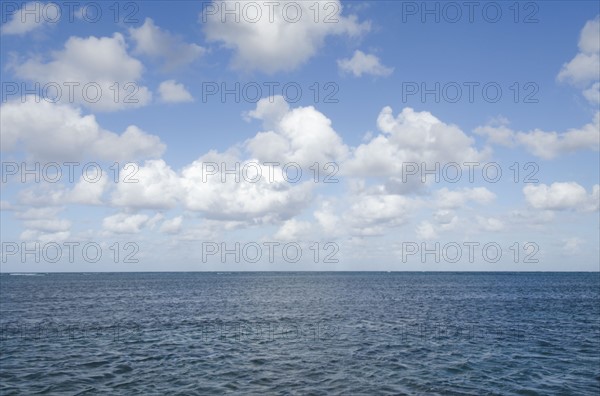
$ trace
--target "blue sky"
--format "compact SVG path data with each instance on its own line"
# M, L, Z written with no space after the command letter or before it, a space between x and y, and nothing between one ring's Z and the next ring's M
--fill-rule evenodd
M455 24L446 2L426 3L440 14L423 14L423 2L284 2L275 7L272 22L264 2L253 2L264 12L253 24L248 2L239 2L239 23L229 15L222 22L222 2L120 2L118 22L109 3L91 3L70 13L65 3L3 2L1 31L2 113L2 271L297 270L599 270L599 202L599 4L593 1L509 2L474 2L473 23L461 2L455 2L463 14ZM280 177L272 182L221 182L219 176L201 177L208 163L260 164L296 162L305 176L295 184ZM20 182L21 167L67 162L88 163L100 163L105 176L99 181ZM241 259L215 254L203 259L209 244L252 246L269 242L301 245L304 257L297 262ZM504 253L498 262L486 261L476 247L474 262L405 253L412 246L461 246L466 256L465 243L496 243ZM419 182L414 175L402 181L402 171L409 162L427 166L461 163L463 175L459 182ZM85 100L77 88L71 101L65 88L60 101L36 97L35 84L64 86L65 82L100 85L103 94L95 104ZM102 260L65 259L68 243L94 243L102 248ZM338 183L311 182L313 163L336 163ZM25 244L41 251L61 245L62 259L54 263L20 254ZM312 260L314 243L336 245L335 262ZM113 245L135 244L137 264L115 259ZM110 165L119 163L121 177L135 168L137 183L113 182ZM482 167L495 162L504 172L496 183L481 178ZM206 95L208 87L236 89L241 97ZM296 101L281 97L285 85L303 89ZM523 244L536 245L535 262L523 261ZM304 11L295 23L283 18L283 8ZM464 162L478 162L474 182L469 182ZM405 90L439 87L438 97ZM498 87L503 91L496 101L486 100ZM137 103L124 103L124 97L132 91ZM243 93L253 96L258 85L261 96L245 101ZM533 171L535 182L525 183L523 178ZM516 163L520 170L517 183L512 166ZM515 242L522 255L514 260ZM453 101L458 86L463 96ZM491 23L496 9L502 14ZM116 82L120 97L114 100ZM95 6L103 10L96 19ZM332 23L322 21L331 13ZM269 97L268 83L275 87Z

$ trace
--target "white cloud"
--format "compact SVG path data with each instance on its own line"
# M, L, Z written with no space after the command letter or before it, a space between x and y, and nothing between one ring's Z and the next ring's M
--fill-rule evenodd
M428 112L417 112L410 108L404 108L395 119L391 107L385 107L380 113L377 120L378 127L383 133L376 136L367 143L360 145L354 149L351 158L342 166L343 172L359 176L398 176L402 174L402 164L410 162L420 164L424 162L428 168L434 168L436 163L445 164L451 162L455 162L459 164L470 161L479 161L485 158L487 153L478 151L473 145L475 140L463 133L457 126L446 124L441 121Z
M495 232L503 230L505 226L503 221L497 218L489 217L477 216L477 221L479 226L482 230L491 232Z
M20 205L42 206L46 205L59 206L66 204L99 205L105 204L101 197L109 187L109 178L106 172L103 172L102 176L96 179L95 175L91 178L87 180L82 176L75 184L72 189L68 189L65 185L58 183L51 183L43 182L24 189L20 190L18 196ZM68 175L69 171L65 170L63 174L64 179L68 179ZM96 170L91 170L92 175Z
M206 218L218 220L235 220L255 223L276 222L288 219L296 215L310 202L312 189L315 183L309 182L291 184L284 179L281 168L274 168L272 183L269 179L270 168L255 160L240 161L227 155L214 152L210 152L182 169L183 203L187 210L203 212ZM248 163L253 162L259 167L262 177L256 182L247 182L240 177L240 182L236 183L232 175L228 176L226 182L222 182L220 174L212 176L206 176L207 172L206 163L218 164L221 169L223 164L229 169L234 169L237 161L241 169Z
M591 103L594 104L600 104L600 82L595 83L585 90L583 92L584 97Z
M570 62L565 64L559 73L558 77L559 81L568 81L575 84L586 83L599 80L600 60L600 19L598 16L593 20L588 21L581 32L578 46L580 51Z
M448 225L456 222L458 218L452 210L448 210L442 209L443 210L438 210L434 213L433 217L435 221L439 224Z
M164 219L164 215L161 213L156 213L154 216L147 221L146 226L152 230L155 229L156 225Z
M23 211L18 211L15 215L16 218L22 220L25 230L21 233L20 238L22 240L53 242L60 242L70 235L71 222L67 220L56 217L64 209L61 207L47 207L29 208Z
M16 217L23 220L32 220L52 218L54 217L63 210L63 208L51 207L41 207L37 208L29 208L23 211L17 212Z
M588 211L594 211L598 210L600 204L599 185L594 185L591 194L587 193L584 187L574 182L557 182L547 186L546 184L534 185L528 185L523 188L525 198L529 205L536 209L549 210L565 210Z
M479 135L486 137L489 143L507 147L514 147L514 132L508 127L509 121L503 117L492 119L487 125L475 128L474 132Z
M427 221L423 221L417 226L416 231L416 237L421 240L432 240L438 238L438 234L435 228L431 223Z
M113 111L144 106L150 102L152 96L148 88L138 83L143 71L143 66L140 61L128 55L125 41L121 33L116 33L111 37L97 37L91 36L86 38L70 37L66 42L63 50L51 52L51 61L45 63L38 57L31 57L23 63L12 65L15 75L24 79L39 82L43 85L47 83L56 83L61 89L60 101L70 103L77 103L97 111ZM71 98L69 84L80 84L73 87L73 94Z
M572 255L581 253L582 251L582 247L585 243L585 240L582 239L577 237L574 237L563 240L564 245L563 246L563 251L568 254Z
M484 187L464 188L457 190L450 190L444 187L436 191L435 195L436 197L436 207L447 209L459 208L465 205L469 201L475 202L479 204L486 204L491 202L495 199L496 195Z
M547 227L547 224L553 221L556 217L555 211L549 210L541 210L533 211L529 209L525 210L518 209L510 211L508 217L510 224L514 226L529 227L531 226L539 228L542 227Z
M504 223L500 220L495 218L478 216L475 217L476 222L471 224L468 220L460 220L453 210L442 209L435 212L433 216L433 221L421 221L415 229L415 234L418 239L430 240L439 238L441 233L446 233L451 232L452 237L456 238L457 232L467 229L472 229L473 225L481 231L494 232L504 229Z
M69 231L49 232L45 232L37 230L27 229L21 233L19 238L23 241L38 241L42 243L60 243L68 240L71 234Z
M595 16L597 17L593 20L588 21L582 30L580 35L580 39L578 45L581 52L588 53L596 53L600 52L600 16Z
M108 185L108 177L104 172L101 177L96 181L96 179L85 180L82 176L79 181L68 194L68 201L72 203L91 205L103 205L102 197Z
M113 205L133 209L167 209L181 205L184 209L202 213L206 218L224 221L241 221L250 224L268 222L277 222L288 219L299 213L309 203L314 183L308 182L293 184L284 179L281 167L270 168L255 160L242 160L231 154L222 154L211 151L185 167L179 172L175 172L162 160L147 161L134 175L138 182L134 183L119 183L115 188L111 201ZM235 169L237 162L239 171L237 183L234 175L228 175L224 183L221 178L221 172L211 173L212 167ZM254 182L245 181L244 174L249 180L254 178L256 169L260 169L261 177ZM241 170L249 163L247 176Z
M343 16L341 2L337 0L319 2L321 16L315 23L314 12L311 8L315 2L296 2L287 0L278 2L273 7L272 22L269 18L270 12L269 6L260 2L256 3L260 8L261 16L257 21L253 22L256 13L248 10L245 18L240 18L239 22L235 21L233 15L229 15L224 23L220 12L214 13L205 12L200 18L206 20L204 31L207 41L223 43L225 47L234 51L232 67L239 70L257 70L269 73L293 70L315 55L322 46L327 36L344 35L355 38L370 29L370 23L358 23L356 16ZM239 6L242 13L245 3L237 1L215 1L212 6L232 9ZM330 11L333 6L337 11L335 17L338 21L334 23L324 22L325 13L324 9L325 3ZM301 7L301 18L296 22L287 22L285 18L292 21L296 14L295 6Z
M332 237L341 231L340 227L338 226L340 221L339 217L335 213L334 208L334 204L328 201L324 201L319 209L314 212L314 216L318 223L326 234Z
M248 113L249 117L262 120L265 127L273 129L258 134L245 142L245 146L252 156L263 162L278 162L282 164L295 162L306 170L317 161L321 167L330 162L338 162L346 156L348 150L342 139L331 126L331 121L312 106L290 109L282 96L277 96L273 98L264 98L259 101L255 110Z
M186 89L182 83L178 83L174 80L167 80L162 82L159 86L158 90L162 101L164 102L171 103L190 102L194 100L192 96Z
M390 193L403 195L408 194L421 194L427 192L428 187L435 178L434 175L427 176L425 182L423 182L421 174L417 173L417 174L405 177L400 176L389 176L385 181L385 190Z
M159 231L170 234L175 234L180 233L183 220L183 216L179 216L168 220L165 220L162 224Z
M37 184L37 182L34 186L23 189L19 191L17 196L18 204L23 205L34 206L34 207L62 205L69 202L66 201L67 191L63 185L58 185L45 183Z
M102 159L120 161L129 161L141 158L159 157L166 148L157 136L147 134L135 126L129 126L123 133L119 135L101 128L93 115L82 116L81 110L65 104L55 104L42 100L36 101L35 97L29 95L24 103L13 101L1 105L2 116L0 120L0 127L3 131L1 140L3 152L17 149L20 142L27 155L34 159L59 161L88 159Z
M574 84L584 84L598 78L598 68L600 68L600 58L598 53L591 54L583 53L578 53L576 57L563 67L558 76L559 81L564 81L566 80Z
M564 133L550 132L545 132L538 129L525 133L520 132L516 134L516 141L525 147L536 156L546 159L551 159L563 154L569 153L584 149L591 149L598 152L600 145L600 112L597 112L592 122L578 129L571 129Z
M365 236L372 236L384 234L385 228L396 227L405 224L410 216L418 206L417 202L403 196L388 194L373 195L369 194L360 194L354 198L349 210L344 216L344 225L352 235Z
M337 61L338 67L342 72L351 73L356 77L360 77L365 74L376 76L390 76L395 69L383 66L377 56L370 54L366 54L360 50L356 50L351 58L347 59L341 59Z
M286 241L306 239L310 236L311 226L310 222L295 220L297 219L291 219L284 222L274 236L277 239Z
M592 122L580 128L574 128L562 133L552 131L548 132L538 129L527 132L515 132L508 128L508 121L503 119L475 129L475 133L487 137L489 143L510 147L516 144L524 146L529 152L543 159L552 159L560 155L569 153L584 149L591 149L598 152L600 145L600 112L596 112ZM556 78L560 81L566 81L576 86L583 87L583 95L592 105L599 105L600 99L600 15L593 20L588 21L581 32L579 42L579 52L574 59L564 65Z
M52 7L40 2L34 2L22 3L22 7L16 10L9 21L3 24L0 30L1 34L8 35L22 35L39 28L51 21L54 23L60 19L60 7ZM11 5L16 5L16 2L12 3L8 2L3 5L3 11L8 11ZM3 21L9 15L4 14Z
M593 104L600 103L598 82L600 79L600 16L596 16L596 18L587 22L581 31L578 45L579 49L579 53L569 62L564 64L557 77L558 81L566 81L576 86L582 87L589 86L583 92L584 96Z
M62 219L38 219L34 220L30 220L24 221L24 226L28 229L38 230L39 231L52 233L53 232L67 231L70 229L71 225L70 221Z
M126 172L125 165L119 176L123 178L127 175L131 176L133 183L122 180L117 184L112 196L112 203L117 206L132 208L161 209L173 208L178 202L182 193L181 185L179 177L162 159L146 161L143 166L131 168Z
M149 220L149 216L140 214L129 215L124 213L117 213L117 214L104 218L103 223L103 228L110 232L118 234L132 234L139 233Z
M494 121L485 126L478 127L474 130L477 134L488 137L488 143L509 147L520 145L536 156L545 159L551 159L580 150L590 150L598 151L600 146L600 112L597 112L591 122L579 128L572 128L565 132L545 131L538 129L526 132L516 132L508 128L508 121L504 120L498 121ZM593 87L591 88L597 89L600 87Z
M191 63L206 52L204 48L194 43L190 44L183 41L181 37L172 34L156 26L151 18L146 18L143 25L137 28L130 28L129 32L136 45L135 49L135 53L145 55L156 58L161 58L165 65L165 69L169 70L175 68Z

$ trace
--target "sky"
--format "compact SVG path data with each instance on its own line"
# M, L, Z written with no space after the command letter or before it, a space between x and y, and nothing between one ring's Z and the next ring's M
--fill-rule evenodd
M2 2L0 31L2 96L0 115L2 169L1 220L2 272L191 271L600 271L600 201L600 3L595 1L439 2L327 0L261 2L244 1Z

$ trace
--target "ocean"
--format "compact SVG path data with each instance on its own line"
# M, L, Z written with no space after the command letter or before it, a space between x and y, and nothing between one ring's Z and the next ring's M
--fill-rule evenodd
M331 272L249 273L58 273L32 276L0 275L0 395L54 394L59 395L215 395L219 394L298 395L546 395L551 394L596 395L600 393L600 273L411 273Z

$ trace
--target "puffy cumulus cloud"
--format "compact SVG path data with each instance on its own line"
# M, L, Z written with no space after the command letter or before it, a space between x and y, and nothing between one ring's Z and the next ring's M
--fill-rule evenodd
M139 233L143 227L147 224L150 219L149 215L141 214L135 214L129 215L125 213L118 213L103 219L103 228L107 231L117 234L132 234Z
M164 219L164 215L161 213L157 213L151 218L150 217L148 221L145 225L151 229L154 229L158 223L163 221Z
M410 216L419 205L416 201L399 195L385 194L361 194L353 198L349 211L343 215L344 226L348 227L349 232L353 235L358 236L370 236L383 235L386 228L399 226L405 224Z
M17 195L19 204L26 206L43 207L47 205L57 207L67 204L96 205L102 205L106 203L103 199L103 195L110 187L109 178L105 172L100 178L86 180L82 177L77 181L71 189L62 184L46 182L38 183L30 187L20 190ZM63 177L68 178L65 173Z
M67 241L71 235L70 231L49 232L45 232L37 230L26 229L21 233L19 238L23 241L29 242L30 241L38 241L43 244L50 243L59 243Z
M174 218L163 221L163 222L160 227L160 231L169 234L177 234L181 231L181 227L183 222L183 216L179 216Z
M366 22L359 23L356 16L342 16L342 6L340 0L326 1L319 1L320 16L315 23L314 2L280 1L271 6L260 2L252 4L259 6L260 18L255 6L251 7L240 1L220 1L214 0L211 8L207 6L200 17L204 24L204 33L208 41L222 43L225 47L234 51L232 67L239 70L256 70L268 73L293 70L315 55L322 46L327 36L344 35L355 38L370 30L370 24ZM227 15L223 23L221 9L238 9L239 22L235 20L233 15ZM325 17L330 14L333 8L335 23L325 22Z
M313 215L324 232L328 235L332 237L336 235L341 231L341 227L339 227L340 222L340 218L336 215L335 211L335 207L334 203L328 200L326 200L321 203L319 210L314 211Z
M415 231L417 238L422 239L434 239L438 238L440 233L455 230L459 224L459 216L452 210L442 209L434 212L432 216L433 221L424 221L420 222Z
M515 145L514 138L514 131L509 128L509 120L503 117L499 117L492 120L486 125L475 128L474 132L479 135L487 138L488 143L508 147L512 147Z
M19 190L17 197L18 204L36 207L51 206L59 206L69 202L65 202L67 194L67 189L62 185L58 185L45 183L37 184L37 183L33 186Z
M158 89L160 96L161 101L168 103L190 102L194 100L192 96L186 89L182 83L178 83L174 80L166 80L160 84Z
M254 159L240 160L235 154L211 151L177 172L173 170L162 160L148 160L132 176L138 181L134 183L119 183L115 186L111 199L113 205L135 210L146 209L167 209L179 206L187 210L201 213L206 219L225 221L239 221L246 224L276 223L291 218L300 212L310 201L313 183L309 182L292 184L284 179L282 167L267 166ZM224 174L223 170L233 170L237 168L236 174ZM121 170L121 175L127 173Z
M113 205L138 209L164 209L171 208L177 205L183 192L179 175L168 166L163 159L146 161L143 166L139 167L135 166L131 168L126 164L119 174L121 179L114 189L111 200ZM126 176L130 182L125 181Z
M245 141L245 148L250 152L251 156L265 162L278 162L282 164L295 162L305 169L317 162L322 166L329 162L338 162L347 156L348 150L342 139L331 126L331 120L312 106L291 109L282 96L261 99L257 104L256 109L247 113L249 117L262 120L265 127L271 130L257 133L254 137Z
M346 236L361 237L385 235L390 228L409 227L413 219L424 208L431 217L429 220L421 220L414 228L414 233L408 235L421 239L435 239L443 232L454 231L461 224L468 224L458 216L455 210L464 209L470 201L480 204L486 204L495 199L495 195L484 187L466 188L454 191L443 188L434 193L432 200L424 196L410 197L389 193L385 185L366 186L360 179L351 185L348 194L341 200L330 199L322 201L320 207L314 212L314 216L322 231L330 237L340 238Z
M290 111L290 106L282 95L276 95L266 98L264 98L258 101L255 109L243 114L248 122L252 119L257 119L262 121L264 127L268 129L272 129L277 127L285 115Z
M356 50L351 58L345 59L341 59L337 61L338 67L343 73L350 73L356 77L361 77L363 74L377 76L387 76L391 75L394 69L385 66L381 64L379 59L377 56L370 54L366 54L360 50Z
M354 149L351 157L344 165L342 170L347 173L360 176L397 176L402 174L402 165L407 162L426 163L429 168L433 168L436 162L442 163L455 162L460 164L469 161L479 161L486 157L487 153L479 151L473 147L474 139L463 133L457 126L446 124L441 121L428 112L417 112L410 108L406 108L395 118L390 107L385 107L380 113L377 120L378 127L383 133L372 138L368 143L362 144Z
M507 222L513 227L544 229L548 226L548 224L555 220L556 216L555 212L550 210L537 210L533 211L529 209L524 210L520 209L508 211Z
M222 238L229 233L236 230L242 229L248 226L247 222L235 221L225 221L205 219L200 220L185 226L174 239L178 241L187 242L206 241L215 240L218 238Z
M594 185L591 194L587 193L584 187L574 182L556 182L549 186L545 184L535 185L528 185L523 188L523 193L528 204L535 209L548 210L565 210L588 211L597 211L600 204L600 189L599 185Z
M16 6L18 3L9 4L8 1L3 7L3 12L6 12L3 21L10 15L13 15L8 22L4 23L0 29L0 33L4 35L23 35L45 25L50 21L58 21L60 18L60 7L47 7L42 11L42 7L46 7L44 3L36 2L21 3L22 7L12 12L12 6ZM46 17L39 17L43 15Z
M489 143L510 147L516 144L523 146L531 153L543 159L552 159L561 155L585 149L599 150L600 144L600 112L596 112L592 122L580 128L574 128L562 133L537 129L526 132L514 132L508 128L508 122L493 122L488 125L476 128L474 132L487 137ZM564 64L557 77L558 81L566 81L583 89L582 94L591 104L598 105L600 101L600 15L587 22L581 32L578 46L580 52L568 63Z
M600 104L600 82L597 82L582 92L584 96L590 103L595 104Z
M67 220L63 219L38 219L34 220L30 220L24 221L24 225L27 229L31 229L44 232L49 233L64 231L68 231L71 226L71 222Z
M90 205L101 205L105 203L102 198L109 185L108 181L108 177L104 172L101 177L96 181L96 179L84 180L83 175L67 195L67 201L71 203Z
M314 183L310 182L292 184L284 179L282 169L277 167L273 168L255 160L240 161L227 155L214 152L210 152L182 169L183 205L188 210L202 212L206 218L216 220L234 220L246 222L253 224L270 223L276 223L291 218L299 213L310 202ZM255 182L246 181L240 177L240 182L236 182L233 175L226 175L226 182L222 181L222 174L209 175L211 167L217 166L221 169L235 169L237 162L240 170L246 168L249 172L247 179ZM247 167L248 162L253 164Z
M164 67L168 70L189 64L206 52L204 48L194 43L185 43L182 38L156 26L151 18L146 18L143 25L137 28L129 28L129 33L135 44L134 53L160 59L164 62Z
M574 152L578 150L587 149L598 151L600 146L600 112L597 112L592 122L577 129L571 129L564 133L550 132L546 132L538 129L525 133L521 132L517 133L515 137L517 142L529 151L540 158L551 159L563 154Z
M63 50L51 52L51 61L45 62L38 57L31 57L22 63L16 62L11 67L17 77L43 84L54 83L60 87L60 100L64 102L74 102L97 111L111 111L144 106L150 102L152 95L148 88L138 83L143 73L143 64L138 60L128 55L124 37L117 32L111 37L97 37L91 36L86 38L70 37L66 42ZM57 88L49 88L49 92L54 92Z
M418 239L430 240L439 238L442 233L452 232L452 236L456 237L456 231L463 230L477 229L482 232L497 232L504 229L504 221L493 217L486 217L477 215L473 218L459 218L454 211L445 209L435 211L432 217L433 221L426 220L419 223L415 230L415 234Z
M545 159L551 159L580 150L590 150L598 151L600 146L600 112L596 112L591 123L589 123L579 128L574 128L570 129L565 132L545 131L540 129L536 129L526 132L515 132L508 127L508 121L504 119L497 121L493 121L484 126L477 127L474 131L477 134L487 137L487 143L509 147L513 147L517 145L523 146L529 152L538 157Z
M418 239L423 240L430 240L438 238L438 233L435 226L431 222L427 221L423 221L416 227L415 234Z
M442 209L443 210L438 210L434 213L433 218L438 224L448 225L451 224L455 223L458 219L454 211L450 210L446 210Z
M600 66L599 57L598 53L588 54L590 53L578 53L575 58L565 65L559 74L558 77L560 81L566 80L575 84L584 84L598 78L598 69Z
M586 243L586 241L580 238L576 237L572 237L566 239L562 241L563 243L562 250L566 253L570 255L579 254L583 252L583 247Z
M477 216L477 222L480 229L485 231L494 232L502 231L505 227L504 222L500 219L492 217Z
M390 176L385 181L385 190L390 193L395 194L423 194L427 193L429 187L430 181L435 179L435 176L431 175L423 182L421 175L417 173L417 174L407 177Z
M120 161L129 161L142 158L158 157L164 152L165 146L157 136L147 134L135 126L129 126L123 133L119 135L101 128L93 115L82 115L81 110L65 104L52 103L34 96L28 96L25 102L13 101L1 105L0 127L3 131L1 141L3 151L10 151L21 145L30 159L54 161L75 161L83 159L100 159Z
M595 19L587 22L581 32L578 46L580 52L569 62L564 64L558 75L559 81L568 81L574 84L585 84L600 79L600 18L598 15Z
M496 195L484 187L476 187L474 188L464 188L457 190L450 190L446 188L442 188L435 193L435 203L438 208L451 209L463 207L469 201L481 204L486 204L492 202L496 197Z
M310 181L293 183L285 179L284 172L294 177L294 170L283 171L283 166L294 161L305 170L316 162L322 166L328 162L337 161L347 155L347 149L342 140L331 127L331 121L313 107L290 108L283 98L280 96L261 100L253 111L246 114L249 118L261 119L265 127L273 127L269 132L260 132L233 150L223 153L212 151L202 156L192 163L177 171L172 169L162 160L147 160L132 176L137 182L127 183L121 182L115 185L111 197L110 204L132 210L149 209L167 209L179 206L185 210L201 213L205 219L223 222L237 222L245 226L266 223L278 224L300 213L310 203L315 182ZM224 183L222 178L224 169L231 170L237 169L236 175L226 174ZM279 161L279 166L266 164ZM122 169L121 176L129 173Z
M303 240L309 238L311 234L311 223L306 221L300 221L296 219L290 219L285 221L275 234L274 238L278 240L288 241L295 240Z
M595 16L597 17L593 20L588 21L582 30L580 36L579 44L578 45L581 52L588 53L596 53L600 52L600 16Z
M53 207L38 207L36 208L28 208L24 210L20 211L16 213L16 217L23 220L32 220L53 218L65 208Z
M596 16L596 18L587 22L581 32L578 46L580 52L569 62L564 64L557 77L558 81L566 81L573 85L583 88L583 96L592 104L597 106L600 102L600 16Z
M16 218L22 220L24 229L20 236L20 240L31 241L60 242L70 235L71 222L67 220L58 218L59 213L63 211L64 207L39 207L35 208L30 208L19 211L15 214Z

